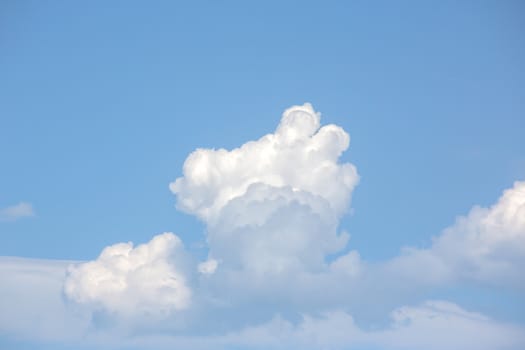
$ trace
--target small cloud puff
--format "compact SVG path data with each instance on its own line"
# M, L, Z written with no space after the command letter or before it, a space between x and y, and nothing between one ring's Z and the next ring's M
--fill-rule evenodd
M31 217L35 215L31 203L23 202L19 203L2 209L0 209L0 221L15 221L27 217Z
M198 272L204 275L209 275L214 274L218 266L218 261L214 259L208 259L198 265Z
M183 244L179 238L172 233L164 233L154 237L150 242L133 247L132 243L120 243L105 248L96 260L82 264L70 266L64 286L64 292L67 297L77 302L97 306L111 313L130 315L146 313L166 315L175 310L181 310L189 307L192 293L183 270L185 256Z

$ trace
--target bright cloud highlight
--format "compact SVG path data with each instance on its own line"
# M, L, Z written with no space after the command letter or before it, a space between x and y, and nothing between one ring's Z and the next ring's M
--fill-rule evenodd
M67 297L77 302L91 304L97 307L102 307L108 311L126 315L143 314L158 314L168 316L172 311L184 309L190 306L192 293L183 269L186 265L182 242L177 236L171 233L164 233L153 238L150 242L134 247L132 243L120 243L105 248L96 260L78 265L70 266L64 287L64 291Z
M320 126L320 114L314 111L310 103L302 106L293 106L285 111L275 133L264 136L258 140L249 142L231 151L224 150L198 149L189 156L184 165L184 176L170 184L170 189L177 195L179 207L183 210L197 215L207 222L213 222L221 215L221 211L231 200L245 195L251 186L257 184L273 188L286 188L294 191L305 192L325 200L336 215L342 214L349 204L350 195L359 178L355 167L350 164L338 164L337 161L342 152L348 148L350 140L349 135L341 128L335 125Z

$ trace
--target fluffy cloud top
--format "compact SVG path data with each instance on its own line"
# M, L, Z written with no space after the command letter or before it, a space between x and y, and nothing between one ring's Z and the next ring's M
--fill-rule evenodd
M186 212L193 213L207 221L214 221L228 202L245 194L251 185L261 184L276 188L289 188L295 191L303 191L326 200L337 216L343 213L348 204L350 195L358 180L357 171L352 164L337 164L338 157L349 147L349 136L343 129L334 125L320 126L320 115L314 111L310 103L302 106L293 106L285 111L275 133L264 136L258 140L246 143L240 147L231 151L224 150L198 149L189 156L184 165L183 176L170 184L170 189L177 195L179 207Z
M165 233L154 237L150 242L138 246L134 248L132 243L120 243L105 248L96 260L70 267L64 286L64 291L67 297L77 302L91 304L102 307L111 312L122 314L160 314L167 315L174 310L186 309L190 304L192 292L187 283L187 278L184 272L185 260L182 242L177 236L171 233Z
M0 210L0 221L14 221L25 217L29 217L34 216L33 208L31 204L26 202L20 202L20 203L1 209Z
M460 217L454 226L447 229L435 242L434 249L438 254L445 255L459 264L467 264L470 272L480 278L495 278L499 275L509 273L512 268L518 268L517 262L525 263L525 182L516 182L512 188L505 191L496 204L488 208L474 207L466 217ZM516 269L515 273L520 273Z
M412 279L421 281L425 280L432 284L450 283L454 281L474 281L492 285L511 287L525 288L525 280L522 276L522 269L525 264L525 182L516 182L512 188L505 190L503 194L493 206L486 208L476 206L466 216L462 216L457 219L455 224L444 230L442 234L435 238L432 247L425 249L407 249L403 255L389 262L391 270L408 275Z
M222 262L219 269L244 270L249 273L244 278L269 274L283 275L303 271L320 271L326 268L325 255L337 252L345 247L348 237L337 233L338 220L350 203L351 193L359 179L356 169L351 163L342 164L338 162L340 156L349 146L349 135L340 127L333 125L320 126L320 113L315 112L310 104L294 106L285 111L275 132L230 151L225 150L199 149L192 153L184 163L184 176L171 183L170 188L177 196L178 204L180 208L205 220L208 226L208 241L211 257Z

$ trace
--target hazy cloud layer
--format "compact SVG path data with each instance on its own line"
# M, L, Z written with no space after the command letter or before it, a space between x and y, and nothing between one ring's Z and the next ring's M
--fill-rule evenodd
M367 348L382 349L455 349L460 350L472 348L479 349L517 349L525 343L525 328L496 323L483 315L466 311L455 304L443 301L427 301L421 305L400 307L390 314L391 323L381 330L365 330L357 325L350 314L340 311L327 312L316 317L304 314L301 320L295 324L280 317L276 317L269 323L230 334L220 340L226 343L230 341L230 346L237 346L241 344L243 348L264 349L359 349Z
M67 267L73 263L72 261L61 261L6 257L0 257L0 333L18 338L60 341L78 340L89 326L90 322L89 313L78 312L78 309L68 307L63 298L62 291Z
M403 349L486 349L519 350L525 343L525 327L495 321L485 315L465 310L454 303L432 300L417 305L397 307L389 315L389 322L381 328L370 329L360 326L351 314L342 310L328 310L315 314L303 314L294 319L290 319L284 315L277 313L265 322L224 332L211 332L207 334L183 333L160 327L161 330L135 333L123 332L112 324L93 327L92 318L87 310L80 309L63 302L60 292L63 282L63 277L70 262L65 261L39 260L12 258L0 258L0 277L3 282L0 291L0 328L3 333L37 342L46 342L53 348L63 348L138 349L239 349Z

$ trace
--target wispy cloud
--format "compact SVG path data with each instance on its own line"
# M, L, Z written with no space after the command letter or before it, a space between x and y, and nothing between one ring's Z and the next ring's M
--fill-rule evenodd
M15 221L20 219L34 216L35 214L31 203L24 202L20 202L20 203L0 209L0 221Z

